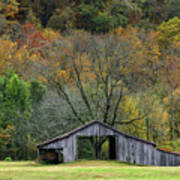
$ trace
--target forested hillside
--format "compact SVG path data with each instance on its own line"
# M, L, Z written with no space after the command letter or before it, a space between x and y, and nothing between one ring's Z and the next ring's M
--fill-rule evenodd
M91 120L100 120L122 131L156 143L159 147L167 150L180 152L180 0L73 0L0 0L0 160L9 157L16 159L32 159L36 157L36 144L44 140L57 136Z

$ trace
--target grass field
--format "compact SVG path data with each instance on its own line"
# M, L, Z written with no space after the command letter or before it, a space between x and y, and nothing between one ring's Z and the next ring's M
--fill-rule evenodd
M153 167L135 166L113 161L79 161L77 162L58 165L39 165L34 162L0 162L0 180L92 180L96 179L101 180L105 179L120 180L180 180L180 167Z

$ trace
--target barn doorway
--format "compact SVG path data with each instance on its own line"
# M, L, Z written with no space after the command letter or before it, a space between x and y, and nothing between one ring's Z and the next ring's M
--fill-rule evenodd
M64 161L63 152L63 148L59 148L61 149L42 149L40 152L39 157L40 155L40 160L42 163L49 164L54 164L63 163Z
M116 140L115 136L109 136L109 148L110 146L109 153L109 159L114 160L116 159Z
M55 149L42 149L40 152L40 160L42 163L49 164L57 164L58 162L58 154Z
M116 137L114 136L78 136L77 139L77 159L87 159L92 160L96 159L105 160L115 160L116 158Z

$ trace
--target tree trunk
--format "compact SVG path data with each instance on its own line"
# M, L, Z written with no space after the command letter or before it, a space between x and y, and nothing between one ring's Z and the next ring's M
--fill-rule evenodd
M174 144L173 144L175 136L174 133L174 117L173 102L173 92L171 89L170 100L170 117L171 115L170 119L170 123L169 121L170 125L169 123L170 127L170 138L172 143L172 147L174 147Z
M146 138L149 142L150 137L149 136L149 129L150 131L149 122L149 118L147 118L145 119L146 123Z
M97 137L93 137L91 142L92 142L93 147L94 151L94 159L101 159L101 152L102 146L104 142L105 141L100 140L103 138L101 137L95 136Z

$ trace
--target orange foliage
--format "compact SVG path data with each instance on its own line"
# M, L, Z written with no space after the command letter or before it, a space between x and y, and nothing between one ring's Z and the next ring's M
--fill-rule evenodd
M34 25L29 22L27 22L22 28L21 37L23 38L19 39L18 40L18 47L20 47L24 45L25 45L29 48L41 48L47 46L49 42L49 40L43 36L41 32L37 30L35 25Z
M14 130L14 128L10 125L8 125L5 129L1 129L0 132L0 143L2 143L6 145L9 144L11 139L12 133Z

